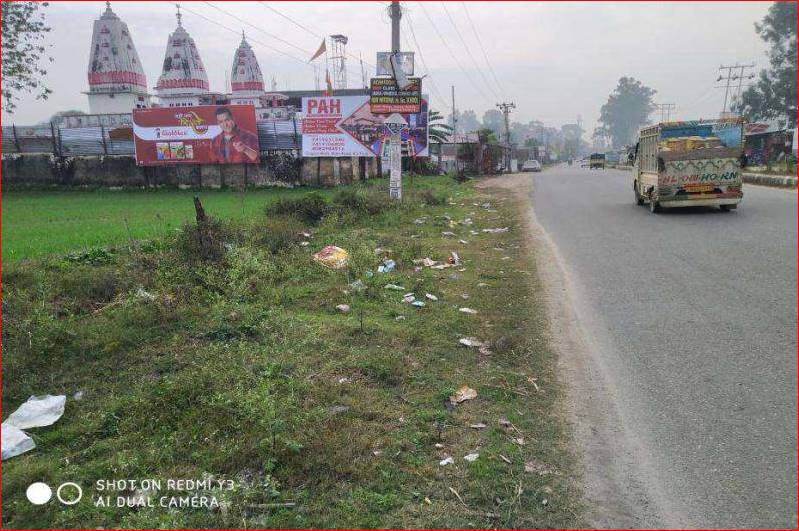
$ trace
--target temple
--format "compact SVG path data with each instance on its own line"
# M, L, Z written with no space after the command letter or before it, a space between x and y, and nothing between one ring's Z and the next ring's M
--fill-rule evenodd
M162 107L171 107L194 106L202 104L210 93L208 78L194 40L182 26L180 10L178 5L177 18L177 27L168 39L162 71L155 88Z
M111 9L110 2L106 2L106 9L99 19L94 20L88 72L88 93L90 112L94 114L127 113L136 108L146 108L150 106L150 96L147 91L146 78L128 27Z

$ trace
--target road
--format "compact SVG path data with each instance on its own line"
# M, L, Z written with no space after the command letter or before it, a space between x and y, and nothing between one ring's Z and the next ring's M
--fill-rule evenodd
M539 224L555 247L581 305L577 313L588 317L581 323L608 387L627 438L635 439L644 487L660 515L658 522L620 522L616 525L718 528L797 528L797 193L793 191L745 185L743 203L730 214L708 209L675 210L657 214L634 204L630 171L592 170L561 165L533 175L532 205Z

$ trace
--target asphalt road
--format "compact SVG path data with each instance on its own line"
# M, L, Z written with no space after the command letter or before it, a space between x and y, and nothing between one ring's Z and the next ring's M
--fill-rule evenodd
M533 175L532 202L538 221L554 242L583 301L583 313L593 316L587 326L615 391L613 399L628 429L632 429L647 459L648 479L661 499L656 501L666 514L664 525L711 528L797 528L797 194L793 191L745 185L743 203L729 214L709 209L679 209L652 215L646 206L634 205L630 171L591 170L563 165Z

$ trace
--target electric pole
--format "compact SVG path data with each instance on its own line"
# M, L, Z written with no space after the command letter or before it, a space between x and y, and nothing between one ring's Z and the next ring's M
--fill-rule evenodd
M390 8L390 15L392 23L391 32L392 52L396 53L400 52L400 22L402 15L401 8L398 0L392 0Z
M452 121L453 137L457 131L457 122L455 102L455 86L451 86L452 108Z
M734 81L738 80L737 97L739 99L741 95L741 90L743 86L743 79L752 79L756 76L752 73L746 74L744 71L754 69L755 64L740 64L736 63L736 65L720 66L719 71L726 71L726 77L721 73L716 82L724 81L725 94L722 115L728 111L728 104L730 89ZM715 88L722 88L722 86L718 86Z
M497 103L496 106L501 109L504 116L505 128L505 141L507 146L505 158L506 160L505 168L508 173L510 170L510 161L511 157L510 150L510 141L509 116L511 109L515 109L515 104L512 102L508 103L502 102L504 103Z
M671 113L676 110L676 105L673 103L664 103L662 104L655 104L659 110L661 114L661 122L666 122L670 121Z

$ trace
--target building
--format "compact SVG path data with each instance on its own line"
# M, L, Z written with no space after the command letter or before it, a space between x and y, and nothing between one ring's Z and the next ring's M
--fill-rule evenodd
M264 80L257 59L242 31L242 40L234 55L231 73L231 91L230 102L234 105L253 105L257 107L261 106L260 98L264 93Z
M111 9L110 2L106 2L106 9L99 19L94 20L88 72L89 91L87 92L91 114L128 113L137 108L146 108L150 106L150 96L147 91L146 78L128 27Z
M162 107L179 107L200 105L209 93L209 84L207 75L197 48L193 39L182 26L181 15L178 6L177 19L177 28L168 38L162 72L155 89Z

